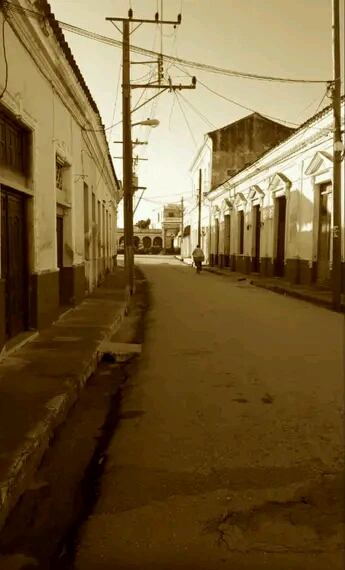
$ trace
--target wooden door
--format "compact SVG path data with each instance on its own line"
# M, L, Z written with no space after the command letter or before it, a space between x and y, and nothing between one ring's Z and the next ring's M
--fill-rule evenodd
M228 256L229 256L230 252L230 215L225 215L224 218L224 254Z
M26 230L25 217L25 198L10 191L4 190L1 195L1 273L2 277L5 281L6 311L6 335L8 339L12 338L27 329L28 304L27 300L28 284L26 240L25 239Z
M63 232L63 216L57 216L56 221L57 245L57 266L59 269L59 289L60 305L63 301L62 297L63 285L62 280L63 282L63 270L62 272L63 264L63 245L64 241Z
M286 222L286 196L281 197L277 198L277 245L276 252L275 275L278 277L284 277L285 267L284 263L285 257L285 244Z
M254 225L254 241L253 262L253 272L260 272L260 252L261 230L261 209L259 205L255 205L253 213L254 221L253 219Z
M317 272L317 281L323 284L329 284L330 280L330 258L331 236L331 198L332 184L327 184L320 187L320 197L318 235L318 249Z
M244 211L240 210L238 213L238 254L243 255L244 251L244 221L245 223L244 216Z

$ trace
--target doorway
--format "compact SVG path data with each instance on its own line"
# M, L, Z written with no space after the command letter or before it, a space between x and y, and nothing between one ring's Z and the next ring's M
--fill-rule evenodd
M256 205L253 209L253 215L254 237L253 260L253 266L252 270L255 274L260 272L260 251L261 229L261 210L260 205Z
M57 216L56 221L57 243L57 266L59 270L59 301L61 306L63 303L63 272L62 270L63 266L63 245L64 241L63 232L63 216Z
M277 230L276 254L275 265L275 277L284 277L285 271L285 244L286 222L286 196L282 196L276 199Z
M318 249L317 272L317 282L321 284L328 285L330 284L331 277L330 270L330 258L331 236L331 220L332 216L331 212L332 204L332 184L329 183L320 185L319 208L318 239Z
M215 261L215 265L218 265L219 259L219 220L217 217L215 220Z
M230 264L230 233L231 229L230 219L230 215L225 215L224 218L224 247L225 265L227 268Z
M27 295L28 287L28 274L26 240L26 217L25 212L26 198L6 188L2 188L1 195L1 275L5 282L5 299L6 313L5 317L6 327L6 339L8 340L27 330L28 312L28 299Z

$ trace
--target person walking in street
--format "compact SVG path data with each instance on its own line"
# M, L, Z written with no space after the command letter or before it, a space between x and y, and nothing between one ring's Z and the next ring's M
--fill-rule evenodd
M201 271L202 267L202 262L203 262L205 258L203 250L201 249L199 243L194 250L192 254L194 263L196 267L196 271L198 275Z

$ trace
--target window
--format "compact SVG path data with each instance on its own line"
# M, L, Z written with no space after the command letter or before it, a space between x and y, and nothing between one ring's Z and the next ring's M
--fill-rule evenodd
M239 210L238 215L238 253L242 255L243 255L244 251L244 212Z
M63 166L58 162L60 161L56 160L56 188L60 190L61 192L63 189L63 175L62 177L63 170Z
M24 175L26 174L25 161L25 153L28 146L24 144L27 133L12 122L6 117L0 115L0 164L7 167L12 170Z

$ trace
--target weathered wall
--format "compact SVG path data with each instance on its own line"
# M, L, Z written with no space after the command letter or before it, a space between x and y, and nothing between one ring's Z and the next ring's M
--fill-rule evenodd
M294 130L266 119L257 114L253 114L210 134L212 141L213 148L211 186L215 188L229 178L228 170L232 171L231 176L235 174L247 165L252 163L262 154L289 136Z
M63 213L64 249L63 260L71 285L71 291L64 296L73 303L94 286L97 280L91 269L92 261L85 258L84 205L84 181L96 195L96 199L104 203L111 219L111 229L103 233L102 220L96 220L102 241L100 255L104 261L98 263L103 272L111 266L111 257L116 251L116 224L117 202L121 198L109 162L101 168L107 148L106 142L99 133L83 133L82 128L87 124L96 131L99 126L99 120L89 103L52 32L47 37L34 19L11 14L10 24L6 24L6 48L8 64L10 70L7 88L1 103L17 122L30 130L31 158L30 175L24 185L14 179L10 180L0 171L0 182L28 195L30 199L27 209L28 270L32 278L30 287L31 309L36 307L36 313L45 310L52 318L56 316L59 307L41 308L59 302L54 291L51 298L41 303L37 297L42 289L37 283L41 275L54 274L58 284L56 218L58 211ZM65 176L66 191L62 192L56 188L56 153L65 162L67 169ZM35 313L31 318L31 326L48 320ZM0 57L0 92L5 72L4 60ZM89 204L91 212L91 194Z

